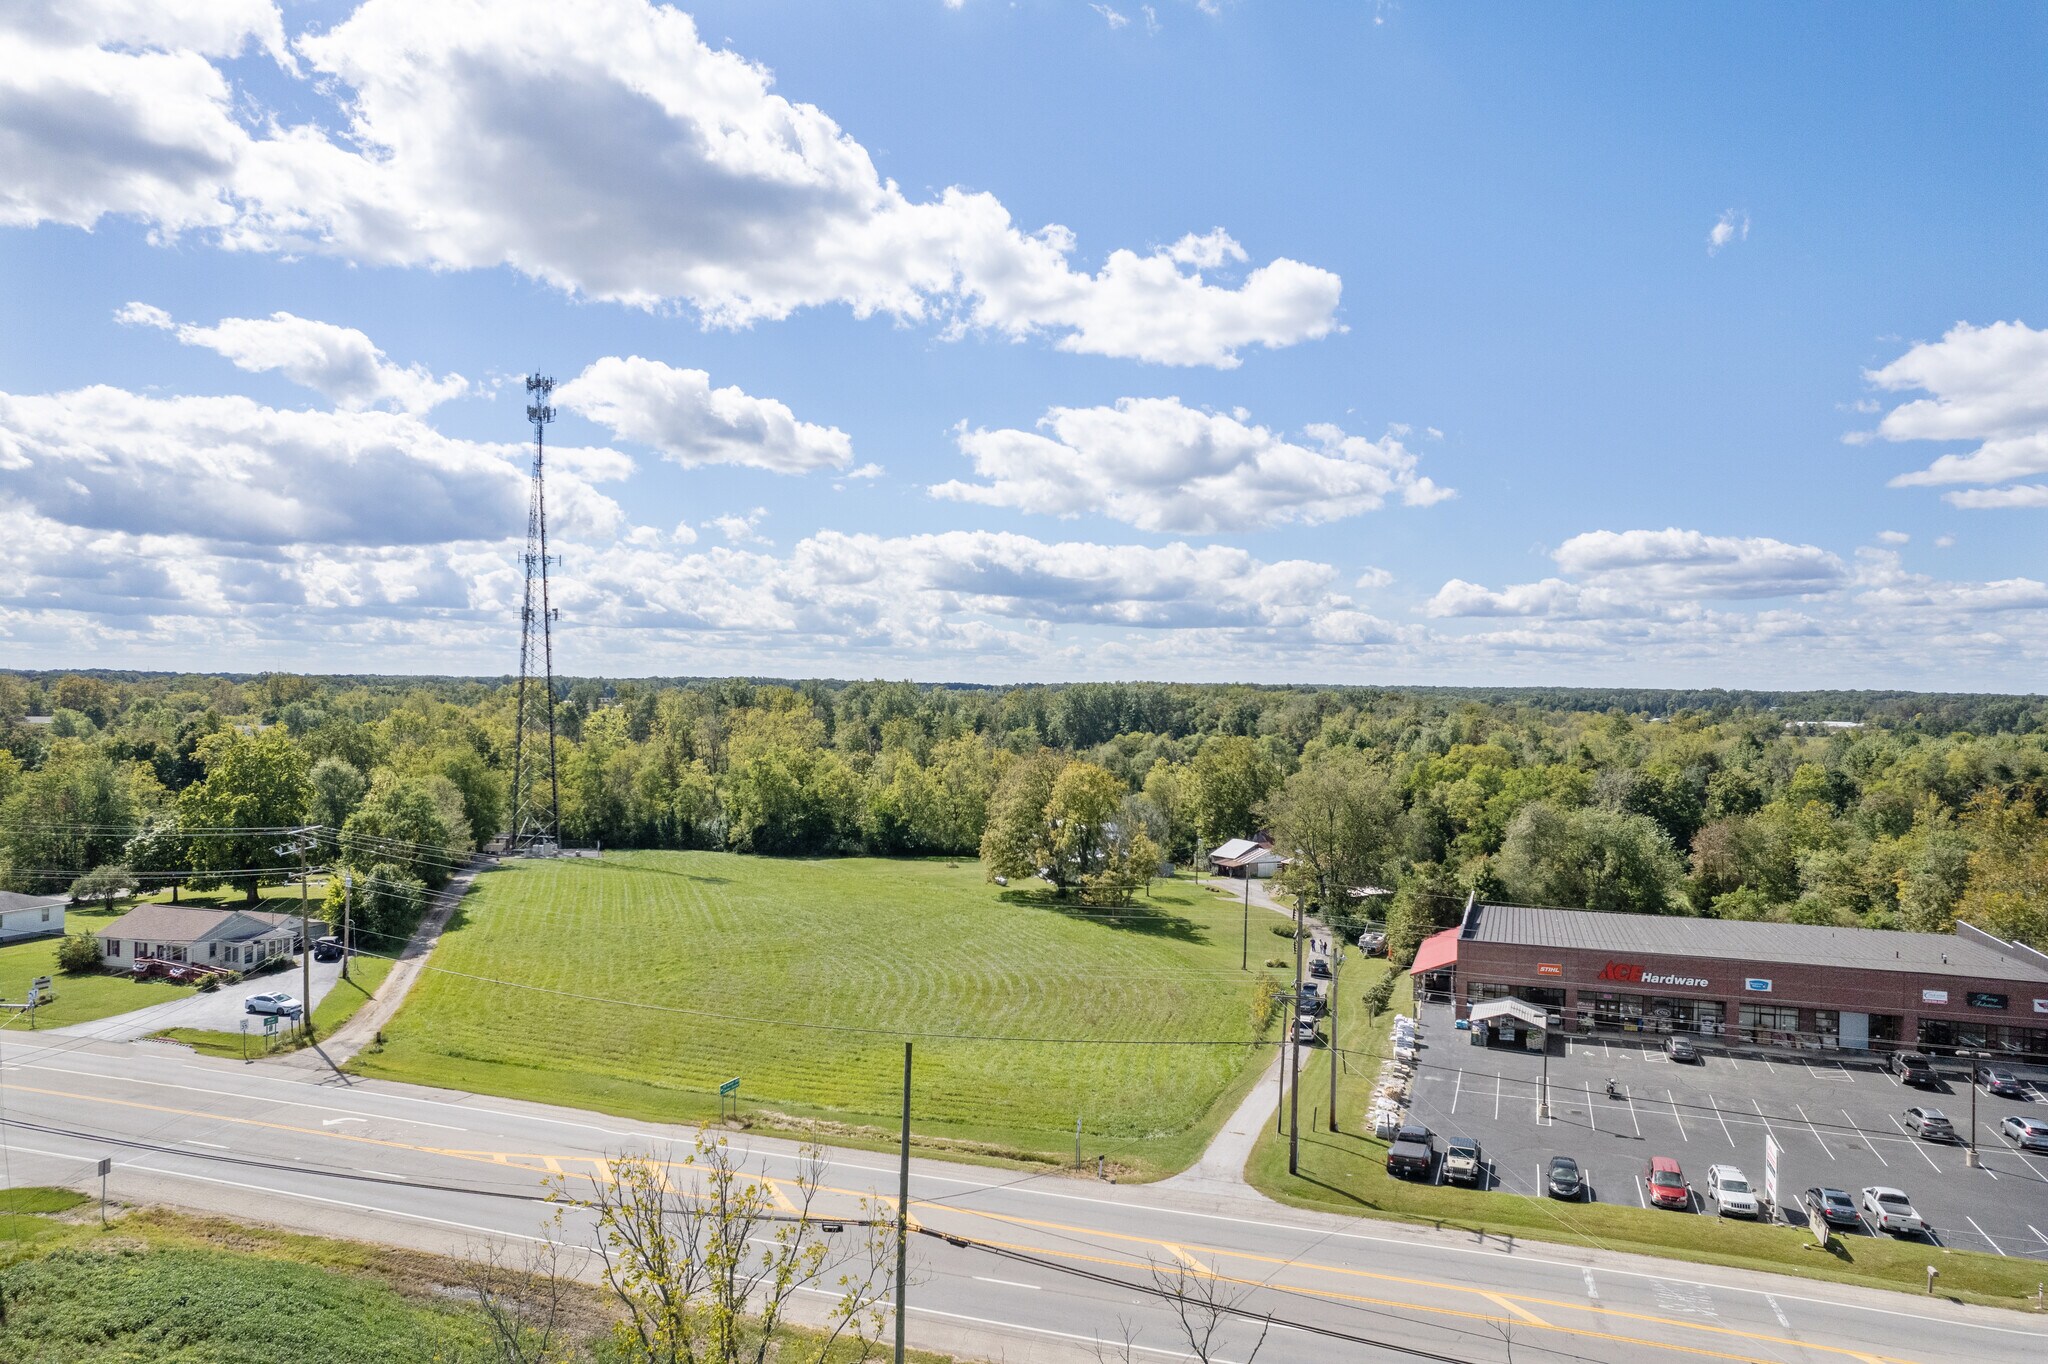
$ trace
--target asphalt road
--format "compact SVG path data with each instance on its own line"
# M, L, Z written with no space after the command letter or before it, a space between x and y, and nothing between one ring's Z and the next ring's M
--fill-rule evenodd
M2016 1313L1552 1246L1514 1243L1282 1209L1254 1195L1166 1185L1117 1187L1080 1179L915 1161L912 1214L923 1227L969 1244L922 1236L913 1243L911 1340L986 1359L1097 1361L1097 1345L1135 1332L1135 1359L1188 1357L1172 1312L1144 1289L1179 1264L1221 1279L1243 1308L1280 1321L1258 1358L1282 1362L1431 1357L1487 1362L1552 1357L1634 1364L1667 1359L1762 1361L2037 1361L2048 1351L2048 1323ZM0 1050L6 1181L91 1186L94 1162L111 1156L115 1198L168 1203L311 1231L459 1253L485 1242L558 1238L586 1245L590 1227L573 1216L556 1232L537 1196L550 1173L579 1180L620 1152L674 1155L690 1135L573 1110L189 1056L160 1047L9 1034ZM890 1155L833 1151L823 1169L829 1210L851 1216L862 1197L893 1190L896 1168ZM799 1158L790 1143L741 1137L755 1166L787 1186ZM1216 1358L1243 1361L1257 1331L1241 1321L1226 1327Z

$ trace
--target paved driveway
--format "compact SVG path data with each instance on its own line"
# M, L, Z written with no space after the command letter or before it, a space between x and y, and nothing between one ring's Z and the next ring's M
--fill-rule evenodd
M302 971L295 965L291 970L249 979L209 994L193 991L179 998L102 1019L47 1031L60 1035L87 1037L110 1041L133 1041L168 1028L179 1027L233 1032L240 1029L243 1017L251 1018L251 1032L261 1034L261 1019L246 1013L243 1002L251 995L280 991L296 997L302 995ZM339 977L340 962L324 963L315 961L312 966L311 1004L316 1006Z

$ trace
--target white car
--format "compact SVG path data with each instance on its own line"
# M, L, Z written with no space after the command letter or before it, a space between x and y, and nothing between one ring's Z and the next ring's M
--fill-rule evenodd
M1923 1235L1928 1229L1927 1224L1914 1209L1905 1193L1895 1188L1873 1186L1862 1189L1859 1208L1866 1222L1874 1231L1905 1235Z
M1313 1044L1318 1041L1317 1022L1314 1016L1305 1014L1297 1017L1295 1028L1295 1041L1300 1044Z
M2024 1115L2012 1115L2004 1119L2000 1126L2001 1134L2016 1147L2033 1150L2048 1151L2048 1121Z
M255 994L245 999L245 1011L252 1014L272 1014L296 1019L303 1014L303 1005L296 997L280 992Z
M1716 1206L1717 1215L1756 1218L1760 1213L1759 1201L1747 1178L1739 1168L1727 1165L1715 1165L1709 1168L1707 1175L1707 1193Z

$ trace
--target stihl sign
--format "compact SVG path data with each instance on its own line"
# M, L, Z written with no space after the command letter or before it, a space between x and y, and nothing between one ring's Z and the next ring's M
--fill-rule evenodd
M1657 985L1705 988L1711 986L1707 978L1653 972L1636 963L1609 961L1598 975L1598 980L1648 985Z

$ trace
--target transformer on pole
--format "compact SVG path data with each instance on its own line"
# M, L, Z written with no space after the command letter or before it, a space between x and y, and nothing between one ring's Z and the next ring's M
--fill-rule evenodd
M544 485L544 429L556 416L548 401L555 381L535 373L525 380L530 400L525 411L536 435L524 561L524 589L508 844L508 852L551 855L559 850L559 794L557 776L555 724L556 699L552 663L552 625L559 615L549 602L549 566Z

